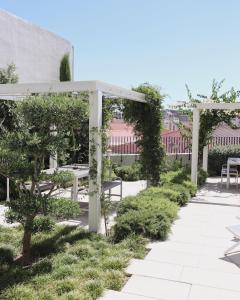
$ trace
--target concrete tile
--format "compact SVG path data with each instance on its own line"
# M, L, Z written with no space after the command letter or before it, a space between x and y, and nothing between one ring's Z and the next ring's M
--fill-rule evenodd
M190 266L194 267L198 266L199 255L186 253L182 252L178 252L174 250L162 249L152 249L147 255L144 260L149 260L158 262L162 262L179 265L184 266Z
M137 295L131 294L120 292L109 290L110 291L106 291L105 294L98 300L152 300L153 298L146 297Z
M146 277L133 275L129 280L124 287L122 291L127 293L131 293L147 297L151 297L156 299L173 300L187 300L190 290L190 284L182 283L166 280Z
M182 266L160 262L152 261L145 260L133 259L128 267L126 271L129 274L145 276L150 276L150 277L166 279L175 280L179 280L183 267Z
M214 271L207 269L196 268L188 267L184 267L182 274L180 278L181 281L191 283L189 284L194 284L207 286L217 288L227 289L235 291L240 291L240 271L239 274L234 274L226 273L218 271Z
M240 298L240 292L233 291L221 289L207 287L203 286L193 285L190 292L190 295L188 300L232 300L239 300Z
M185 242L167 241L166 242L153 245L152 250L158 251L159 250L163 249L186 253L197 255L204 255L217 257L221 257L224 253L223 249L219 247L209 246L191 243L191 238L189 242Z
M221 257L217 258L205 256L200 256L198 262L198 267L202 269L212 270L215 271L219 271L225 273L231 273L240 275L240 268L237 266L240 265L240 254L238 255L237 255L231 259L231 256L227 257Z

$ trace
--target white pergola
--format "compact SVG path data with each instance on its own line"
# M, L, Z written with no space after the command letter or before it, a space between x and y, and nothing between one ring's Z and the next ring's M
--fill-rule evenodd
M145 103L145 95L140 93L123 88L99 81L79 81L77 82L67 82L45 83L14 84L0 84L0 95L6 99L11 99L15 101L22 100L22 97L29 96L34 93L53 93L76 92L89 92L89 148L94 145L96 150L93 155L89 150L89 168L93 167L93 161L97 161L97 171L96 178L92 178L89 174L89 231L98 232L101 230L101 205L100 201L101 191L101 182L102 160L101 133L100 135L102 124L102 97L105 96L122 98L134 101Z
M192 139L192 150L191 171L191 179L193 183L197 184L198 162L199 140L199 135L200 115L200 111L208 109L209 110L240 110L240 102L230 103L218 103L204 102L206 103L201 103L197 104L196 108L193 109L193 118ZM203 152L203 169L207 171L207 167L208 153L207 148L206 146Z

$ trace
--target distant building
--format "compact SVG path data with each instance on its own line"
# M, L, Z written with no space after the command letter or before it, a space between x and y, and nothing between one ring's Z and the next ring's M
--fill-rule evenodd
M191 124L188 116L183 114L176 110L170 109L166 109L165 111L164 109L164 114L163 127L171 131L176 131L178 130L178 126L180 123L185 125L186 126L190 126L190 124Z
M6 68L9 63L14 63L16 67L16 72L19 78L19 83L44 82L55 82L59 81L59 72L60 62L64 54L69 53L70 57L70 63L73 74L73 47L69 41L57 35L35 25L3 10L0 10L0 68Z

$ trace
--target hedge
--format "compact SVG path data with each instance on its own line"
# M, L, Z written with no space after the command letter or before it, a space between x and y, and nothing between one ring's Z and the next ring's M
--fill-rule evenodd
M167 184L161 187L152 187L141 193L145 196L149 196L153 195L157 197L163 197L169 200L169 201L177 203L180 206L186 205L190 198L190 194L188 190L182 186L181 185L171 184Z
M170 230L170 226L173 221L177 218L178 207L176 203L171 202L162 196L162 198L155 194L149 192L148 195L140 195L128 197L123 200L120 205L117 212L116 223L114 226L114 237L115 241L120 241L127 237L128 235L133 234L140 234L146 237L156 239L165 240Z

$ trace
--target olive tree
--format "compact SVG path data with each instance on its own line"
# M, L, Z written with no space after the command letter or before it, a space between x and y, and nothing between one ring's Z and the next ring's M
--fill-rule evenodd
M5 176L15 183L18 189L18 197L10 200L8 204L9 208L7 215L9 221L17 221L21 223L23 227L22 255L18 260L25 265L31 263L31 238L33 230L34 221L37 215L41 214L48 215L53 215L57 200L51 195L56 187L64 187L73 180L71 172L56 172L49 174L44 174L45 162L50 156L54 156L57 153L63 160L66 156L66 151L68 147L68 139L71 129L79 126L80 122L88 119L88 104L85 99L68 96L42 96L32 97L16 104L12 111L15 122L15 130L5 130L4 135L0 143L0 173ZM40 183L44 181L49 182L50 186L48 192L42 192ZM79 212L76 204L69 199L68 205L75 205L72 211ZM53 134L52 130L57 131L57 134Z

